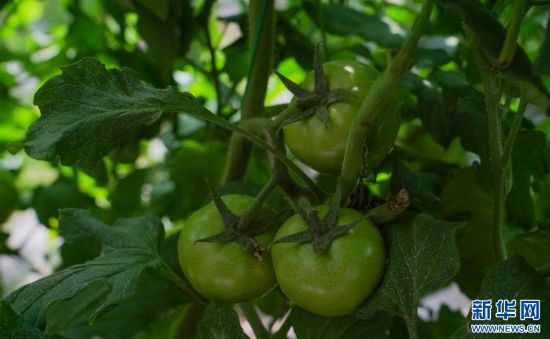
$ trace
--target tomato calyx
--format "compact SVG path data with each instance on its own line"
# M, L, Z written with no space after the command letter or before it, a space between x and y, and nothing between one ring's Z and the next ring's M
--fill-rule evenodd
M314 73L315 83L313 92L304 89L277 71L275 73L283 83L288 90L293 93L296 99L296 104L299 109L297 113L292 115L284 120L278 128L278 131L286 125L309 117L314 115L324 124L325 128L328 127L328 122L329 116L328 107L333 103L344 100L352 95L346 90L341 88L332 90L329 90L327 78L321 61L319 49L319 43L315 49L314 64Z
M275 241L274 244L281 243L311 243L315 252L320 253L326 252L330 247L333 240L346 234L358 224L368 218L367 216L358 219L350 223L342 225L338 225L338 215L342 197L341 184L339 184L334 199L328 212L321 220L318 213L311 205L307 199L303 198L298 199L298 203L291 203L297 214L300 215L308 227L307 230L293 234L288 235Z
M208 187L212 196L213 201L217 210L221 217L225 227L220 233L195 241L198 242L209 242L228 243L234 241L238 242L244 250L252 254L257 260L261 262L266 249L256 241L254 237L264 232L275 224L279 218L276 217L257 220L255 211L239 216L232 212L223 201L213 186L207 182ZM253 225L262 225L259 227L250 227Z

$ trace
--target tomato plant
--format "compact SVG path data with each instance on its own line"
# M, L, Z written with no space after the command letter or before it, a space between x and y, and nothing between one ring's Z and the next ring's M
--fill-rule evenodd
M382 238L378 230L370 220L366 219L355 225L352 231L341 237L334 240L329 249L324 253L316 253L311 244L275 244L272 249L273 263L279 285L285 294L300 307L315 313L327 316L337 316L351 313L374 291L381 279L384 267L384 247ZM293 233L304 231L308 227L299 215L294 215L283 224L276 236L276 240ZM339 223L349 223L365 217L360 213L350 209L341 209L338 218ZM329 206L319 206L313 209L323 216L329 211Z
M207 1L179 0L118 0L54 1L0 1L0 338L257 338L261 339L428 338L478 338L475 328L528 329L543 337L550 326L550 235L550 6L549 0L423 0L399 1L289 0ZM509 338L524 337L525 333L510 333Z

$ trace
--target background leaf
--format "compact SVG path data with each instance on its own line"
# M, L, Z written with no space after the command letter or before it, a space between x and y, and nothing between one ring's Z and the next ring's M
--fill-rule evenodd
M158 253L158 247L164 236L164 231L159 220L154 217L146 217L131 219L121 219L112 227L105 225L91 217L87 211L69 209L62 211L60 222L68 227L80 227L102 242L102 255L84 264L75 265L19 289L10 294L7 299L13 308L24 316L26 320L39 326L43 326L46 311L52 302L65 300L75 297L91 284L101 284L107 287L105 298L94 310L90 317L92 324L94 319L114 306L124 301L133 295L139 278L147 268L158 268L162 263Z

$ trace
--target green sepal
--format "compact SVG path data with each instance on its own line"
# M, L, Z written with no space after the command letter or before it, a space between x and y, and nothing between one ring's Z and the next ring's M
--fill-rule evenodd
M338 214L342 200L342 181L339 179L333 201L328 212L321 221L317 213L306 199L300 198L297 203L290 201L291 205L296 212L304 221L309 228L305 231L291 234L276 240L273 244L284 243L312 243L314 251L321 253L328 250L333 240L346 234L358 224L370 217L366 216L362 217L348 224L342 225L338 225Z
M254 237L274 225L277 219L266 220L262 225L265 225L259 229L251 230L246 227L240 227L242 222L246 219L236 215L229 209L215 189L207 180L206 182L216 208L221 217L225 227L222 231L217 234L195 241L198 243L205 243L209 242L226 243L234 241L238 242L242 248L256 257L261 262L266 249L255 240ZM241 231L242 228L248 231Z
M216 190L207 179L206 183L211 195L216 208L220 214L224 223L227 228L235 226L239 221L239 217L234 214L225 204Z
M317 116L319 120L323 123L326 128L328 127L329 114L328 107L333 103L344 100L352 96L347 90L339 88L340 89L329 90L328 81L323 67L318 44L315 51L314 62L314 71L315 83L313 92L304 89L280 73L276 72L275 73L283 83L287 89L295 95L296 99L296 104L300 111L284 120L279 127L277 132L286 125L309 117L313 115Z

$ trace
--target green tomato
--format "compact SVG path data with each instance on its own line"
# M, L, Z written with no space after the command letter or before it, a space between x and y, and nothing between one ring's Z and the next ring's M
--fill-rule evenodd
M316 115L288 124L284 129L284 133L286 144L295 156L305 164L318 171L331 174L338 174L342 165L348 134L359 107L365 95L379 74L377 70L367 65L352 61L337 60L328 62L323 65L330 90L342 88L346 90L352 95L348 98L328 106L329 117L327 127ZM303 89L314 90L314 74L310 73L306 78L303 84Z
M220 301L230 303L236 303L248 301L255 299L270 291L276 284L275 278L269 253L265 253L261 263L252 255L244 250L238 242L218 243L196 241L219 233L225 228L222 219L213 202L212 202L191 215L185 223L180 234L178 248L179 261L183 272L193 287L202 295L212 301ZM237 215L242 215L252 205L254 198L244 195L226 195L221 198L229 209ZM273 238L273 234L265 233L255 237L258 243L267 249ZM263 213L269 213L266 208Z
M287 297L299 306L308 311L325 316L338 316L351 313L369 297L378 285L383 274L385 257L383 240L379 231L370 220L365 219L346 234L335 239L328 250L322 253L315 252L311 243L302 244L296 243L279 243L272 246L272 258L276 276L280 287ZM299 215L295 215L285 222L276 235L275 239L306 230L307 226ZM338 224L347 224L365 216L361 213L351 209L340 209L338 220ZM314 209L323 217L329 210L329 206L319 206Z

